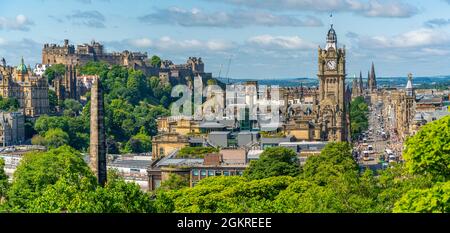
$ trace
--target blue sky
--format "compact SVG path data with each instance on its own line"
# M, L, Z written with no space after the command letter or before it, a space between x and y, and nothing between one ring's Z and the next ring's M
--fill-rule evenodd
M314 78L317 71L317 46L323 46L330 22L329 15L333 12L333 23L337 33L339 44L347 47L347 72L349 77L362 70L365 75L373 60L378 76L406 76L410 71L417 76L450 75L450 0L261 0L128 0L68 0L64 1L50 0L0 0L0 57L6 57L8 64L18 64L22 55L30 65L40 62L42 44L47 43L62 43L66 37L74 44L87 43L94 39L103 43L108 51L120 51L124 50L145 51L182 64L189 56L201 56L205 62L206 70L217 76L221 66L224 77L231 57L229 76L239 78L279 79L283 78L304 77Z

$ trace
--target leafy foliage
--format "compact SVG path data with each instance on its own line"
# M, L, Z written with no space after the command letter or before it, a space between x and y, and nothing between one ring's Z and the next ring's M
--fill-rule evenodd
M219 152L219 149L218 148L208 147L184 147L182 148L181 148L177 155L177 157L182 158L202 158L207 154L211 153L215 153Z
M355 138L360 135L363 131L367 130L369 125L368 122L368 106L365 102L363 97L356 97L351 103L350 107L350 111L351 129L352 137Z
M162 182L161 186L158 188L161 190L166 190L164 191L173 190L178 190L187 187L189 187L189 177L182 176L177 174L171 173L166 181Z
M148 194L142 192L139 186L135 184L126 182L118 177L117 173L112 170L108 171L108 181L104 187L98 186L95 178L79 152L67 146L64 146L50 151L37 153L32 152L25 155L15 173L12 185L8 192L6 207L7 211L12 212L51 213L72 212L95 213L130 213L153 212L153 204Z
M155 66L156 67L160 67L161 65L161 58L155 55L153 55L150 60L151 65Z
M52 90L49 90L48 93L49 103L49 107L51 111L51 112L55 112L56 111L56 107L59 105L57 97L56 92Z
M151 137L149 136L144 132L141 132L131 138L130 139L127 143L125 147L125 151L130 152L137 153L141 153L150 152L152 146Z
M13 98L6 98L0 97L0 110L5 111L16 111L19 109L20 105L19 101L17 99Z
M411 190L404 195L395 205L394 212L401 213L450 213L450 181L445 183L439 183L428 189L415 189Z
M262 179L277 176L294 176L298 175L300 170L299 167L300 166L297 158L297 154L293 150L281 147L273 147L265 150L257 161L252 161L248 169L244 172L244 176L250 179Z
M55 64L51 66L46 68L44 75L46 78L47 76L48 83L51 84L55 78L59 77L64 75L66 70L65 69L65 65L61 64Z
M37 213L59 213L63 212L76 213L140 213L153 212L153 208L150 196L142 192L137 184L127 183L118 177L113 171L108 174L108 181L104 187L99 187L88 179L83 178L75 182L72 182L64 178L60 179L53 185L47 186L42 195L36 199L31 201L30 207L26 212Z
M88 146L89 138L89 122L82 116L75 117L63 116L60 117L56 116L49 116L43 115L37 119L34 128L38 132L40 136L46 138L49 131L53 130L54 135L55 129L59 129L69 136L68 137L62 136L61 132L58 131L59 135L64 139L66 143L76 149L82 150L86 150ZM36 137L35 140L39 140ZM58 146L59 144L55 145Z
M55 184L64 176L70 182L79 182L79 180L84 178L94 182L95 178L87 166L79 152L67 146L64 146L59 148L51 150L47 152L31 152L25 155L22 159L14 174L14 177L12 185L8 193L8 203L17 211L23 211L30 207L30 201L35 199L42 195L47 186Z
M64 113L65 116L74 117L75 117L79 115L82 109L82 105L77 101L73 99L65 99L63 103Z
M416 135L407 139L406 144L406 149L404 152L404 158L409 171L414 174L430 174L437 180L447 181L450 177L450 115L439 120L430 123L423 126Z
M5 162L1 157L0 160L0 204L2 204L3 200L3 198L5 198L8 188L9 188L8 177L5 172L4 170Z

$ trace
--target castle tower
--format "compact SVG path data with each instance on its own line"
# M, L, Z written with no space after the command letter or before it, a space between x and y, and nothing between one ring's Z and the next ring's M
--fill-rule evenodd
M332 23L327 36L327 41L325 49L318 48L318 65L319 69L318 73L319 85L319 116L318 123L321 130L321 139L325 141L347 141L347 111L348 111L346 95L345 79L346 73L345 68L346 57L345 48L338 48L337 43L337 36Z
M90 167L91 169L97 177L99 185L103 186L106 182L107 177L106 158L106 141L105 137L104 116L103 117L104 111L103 95L101 83L98 77L95 81L91 89L90 124Z

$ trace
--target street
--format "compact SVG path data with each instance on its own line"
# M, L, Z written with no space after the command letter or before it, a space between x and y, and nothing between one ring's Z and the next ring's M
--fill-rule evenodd
M368 118L369 128L366 132L364 132L360 140L356 141L354 150L356 151L356 156L358 163L363 169L368 168L372 170L377 170L387 168L391 164L399 161L399 153L395 150L391 151L390 138L391 132L386 132L385 122L382 116L382 103L378 103L369 107L369 114Z

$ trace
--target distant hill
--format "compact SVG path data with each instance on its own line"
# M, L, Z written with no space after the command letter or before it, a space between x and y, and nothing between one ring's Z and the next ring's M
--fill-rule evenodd
M263 79L259 80L255 79L234 79L230 78L229 81L231 83L239 83L247 81L258 81L258 85L276 85L284 87L300 86L301 85L309 87L318 86L318 78L304 78L282 79ZM434 88L436 87L441 88L446 86L450 86L450 76L434 76L432 77L414 77L413 82L414 86L422 88ZM377 77L377 83L379 87L394 87L401 88L405 86L407 82L407 77ZM227 85L228 79L224 78L216 78ZM347 78L347 84L351 84L352 78ZM363 78L364 82L366 82L366 78Z

